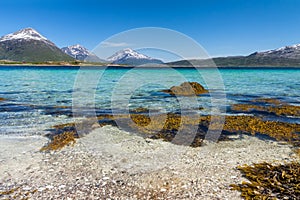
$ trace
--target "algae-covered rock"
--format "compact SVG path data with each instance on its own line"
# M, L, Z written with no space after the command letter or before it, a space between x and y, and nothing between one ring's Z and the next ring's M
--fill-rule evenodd
M169 89L165 90L163 90L161 91L172 95L185 96L189 96L198 95L206 93L208 93L208 90L207 90L200 84L196 82L185 82L178 86L174 86Z

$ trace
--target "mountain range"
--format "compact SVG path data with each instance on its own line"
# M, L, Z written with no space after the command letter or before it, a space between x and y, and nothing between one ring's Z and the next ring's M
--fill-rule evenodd
M261 66L300 66L300 44L296 44L298 45L287 46L272 50L260 52L256 52L246 56L240 56L218 57L210 59L187 60L183 60L172 62L167 63L168 65L173 66L199 66L208 67L212 65L212 61L214 61L214 64L219 67L228 67Z
M77 60L84 62L111 63L112 64L138 65L149 64L164 64L161 60L150 57L128 48L117 52L105 60L100 58L81 45L71 45L61 49L52 42L32 28L26 28L16 32L0 37L0 60L16 61L21 62L43 62L54 61L73 62ZM251 66L300 66L300 44L295 44L297 45L287 46L272 50L260 52L256 52L246 56L240 56L218 57L212 59L218 67ZM195 60L183 60L166 63L167 65L176 67L177 66L181 66L183 67L192 65L195 66L211 66L212 64L211 59L199 59Z
M121 64L132 65L153 64L153 63L160 64L164 62L150 57L128 48L117 52L106 60L100 58L94 54L84 47L78 44L74 45L67 46L60 49L52 42L32 28L26 28L4 36L0 37L0 60L16 61L23 62L34 62L63 61L67 62L79 60L80 61L98 63L104 63Z

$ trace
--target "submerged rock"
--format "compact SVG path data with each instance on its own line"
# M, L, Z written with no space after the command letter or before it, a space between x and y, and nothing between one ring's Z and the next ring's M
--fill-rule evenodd
M249 113L254 114L258 113L266 115L266 114L270 115L281 116L292 116L299 117L300 115L300 106L294 105L290 105L277 99L265 98L258 98L260 99L256 99L252 100L252 103L242 104L236 104L231 107L231 110L235 112L241 112L241 113L245 112Z
M222 132L217 141L232 140L232 136L244 134L256 136L261 138L287 142L291 144L295 147L300 147L300 124L270 120L266 120L261 116L248 116L244 115L240 116L225 116L225 124L219 124L223 121L211 123L211 116L204 116L198 115L194 116L184 115L173 113L150 115L149 109L140 107L136 109L130 110L130 114L123 114L117 115L105 114L97 116L98 120L97 122L91 119L83 122L64 124L54 126L56 134L61 134L67 132L73 132L75 137L83 136L98 127L102 127L108 125L115 126L121 129L129 132L138 133L146 137L154 139L160 139L182 145L189 145L193 147L197 147L201 146L208 130L218 130ZM240 104L234 104L231 109L236 110L248 109L248 106L240 106ZM288 108L294 108L289 110L297 111L295 106L284 104ZM273 105L266 108L271 109L276 109ZM61 143L65 143L65 140L57 140ZM78 130L85 134L77 134ZM283 114L282 106L281 108L280 113ZM275 102L272 100L268 100L268 102ZM222 130L218 129L223 126Z
M163 90L161 91L167 93L171 95L186 96L200 95L201 94L208 93L208 90L207 90L200 84L196 82L185 82L178 86L174 86L169 89L165 90Z

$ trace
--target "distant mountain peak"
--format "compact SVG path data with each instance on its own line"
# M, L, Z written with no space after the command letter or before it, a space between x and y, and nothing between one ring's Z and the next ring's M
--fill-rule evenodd
M86 48L79 44L74 44L76 45L72 45L65 47L61 48L62 51L72 57L78 60L93 62L104 62L104 60L102 60L96 56L96 55L92 53Z
M34 29L29 27L30 28L25 28L20 30L13 33L8 34L0 38L0 42L12 40L34 40L43 41L52 45L54 45L53 43L49 41L49 40Z
M71 56L75 58L81 55L89 55L90 53L87 48L86 48L79 44L74 44L76 45L72 45L65 47L62 48L62 51Z
M108 58L107 59L108 61L112 61L113 62L120 59L127 57L128 58L130 57L140 59L151 59L151 58L143 54L137 52L129 48L124 48L126 49L120 50Z
M149 63L158 64L164 63L161 60L155 59L140 53L129 48L127 48L117 52L111 56L107 58L108 61L115 64L140 64L145 64Z

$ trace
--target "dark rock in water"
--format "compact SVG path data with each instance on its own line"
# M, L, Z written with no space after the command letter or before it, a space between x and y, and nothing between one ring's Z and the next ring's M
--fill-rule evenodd
M171 95L186 96L200 95L201 94L208 93L208 90L207 90L200 84L196 82L185 82L178 86L174 86L169 89L165 90L163 90L161 91L167 93Z

